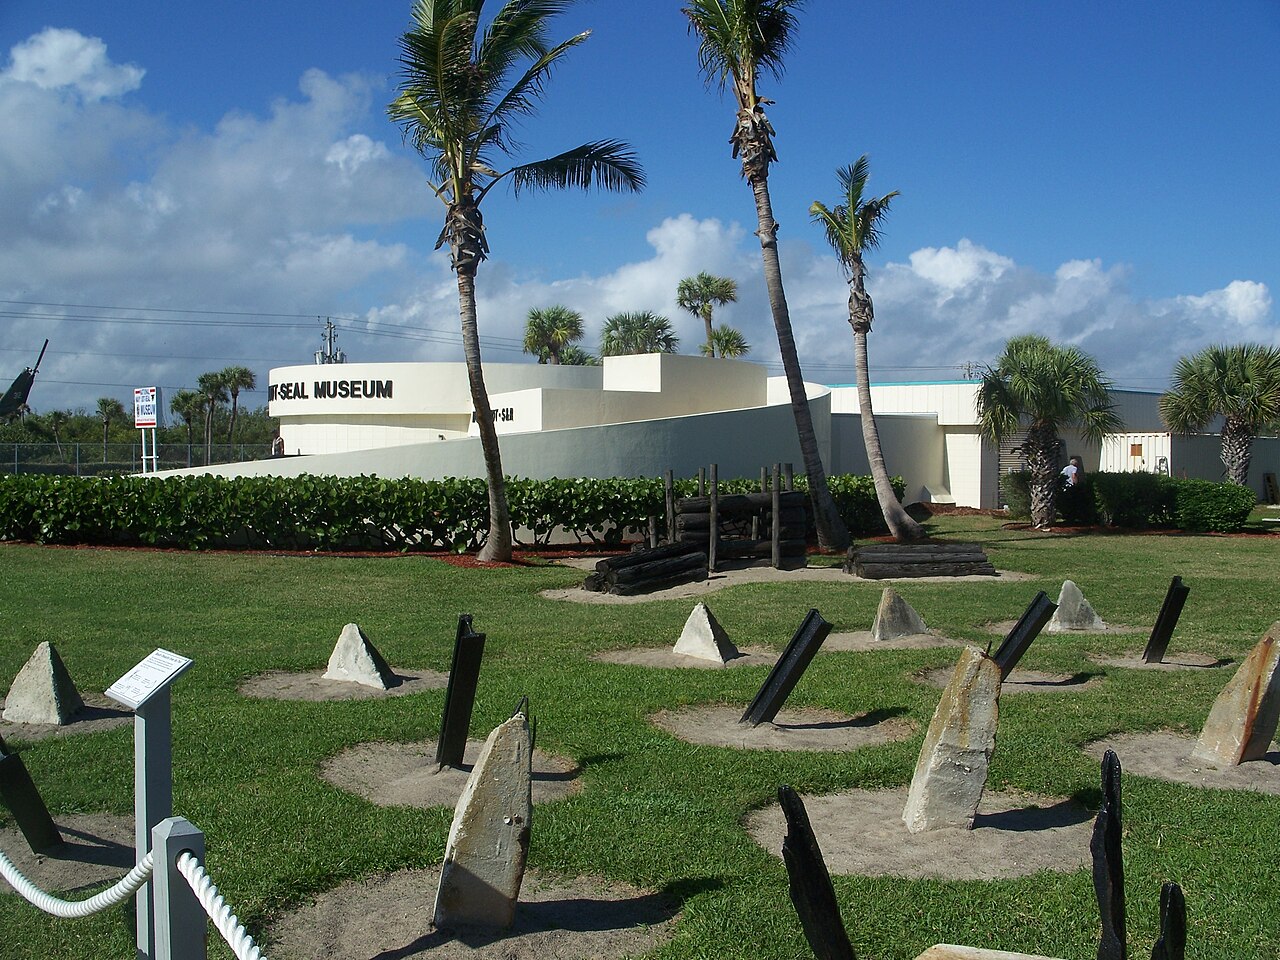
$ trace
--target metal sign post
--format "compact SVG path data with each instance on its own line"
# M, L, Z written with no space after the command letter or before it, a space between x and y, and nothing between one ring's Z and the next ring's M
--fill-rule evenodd
M191 659L157 648L105 691L106 695L135 711L135 856L140 859L151 849L152 828L172 815L171 724L170 686L177 677L192 665ZM155 934L153 885L149 881L136 894L137 940L137 958L154 958Z
M158 386L134 388L134 417L135 425L141 432L141 473L155 472L158 470L158 450L156 440L156 429L159 420L160 394ZM151 435L151 455L147 454L147 432L149 428Z

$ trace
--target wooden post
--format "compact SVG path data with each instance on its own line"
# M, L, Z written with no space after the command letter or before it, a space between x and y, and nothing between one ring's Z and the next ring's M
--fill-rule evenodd
M699 467L698 472L698 496L701 497L706 495L706 472L705 467Z
M652 549L658 546L658 534L657 519L656 515L650 515L648 519L648 547Z
M712 463L709 469L710 497L709 509L708 554L708 572L715 572L717 568L718 524L719 504L718 481L718 464Z
M768 480L768 471L767 467L761 467L760 476L760 493L767 493L769 489Z
M675 524L675 512L673 472L669 469L664 476L664 493L666 520L666 536L668 542L674 542L676 537Z
M794 490L794 484L793 467L792 463L788 462L783 465L784 475L785 490L789 492Z
M771 559L773 568L780 569L782 564L781 549L781 492L779 482L779 465L775 464L772 497Z
M824 620L817 609L811 609L741 718L739 722L753 726L771 722L832 629L832 624Z

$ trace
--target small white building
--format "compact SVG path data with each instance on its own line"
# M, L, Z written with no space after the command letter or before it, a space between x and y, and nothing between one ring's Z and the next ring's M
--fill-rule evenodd
M758 476L761 468L776 462L802 463L785 378L770 376L753 362L667 354L609 357L598 367L492 363L483 367L506 475L532 478L658 476L670 469L678 476L693 476L700 467L716 462L721 477ZM274 368L269 374L269 413L279 419L287 457L179 472L267 475L481 476L485 474L464 363L343 363ZM888 469L906 480L905 499L989 508L1000 506L999 473L1019 465L1010 443L1002 453L979 439L975 403L978 381L872 384L872 397ZM1159 419L1156 393L1116 391L1112 393L1126 429L1097 447L1067 433L1062 456L1081 455L1086 470L1143 470L1221 479L1215 437L1170 437ZM855 386L806 384L816 439L830 473L868 473ZM1280 472L1280 440L1258 441L1251 476L1261 494L1264 474Z

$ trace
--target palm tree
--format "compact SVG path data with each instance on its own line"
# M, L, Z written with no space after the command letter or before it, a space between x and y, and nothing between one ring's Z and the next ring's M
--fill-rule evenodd
M554 305L543 309L533 308L528 312L523 344L524 353L537 356L540 364L549 363L553 365L561 365L564 349L583 338L583 320L582 315L562 305Z
M564 348L560 353L561 364L571 366L600 366L600 359L575 345L571 345Z
M722 323L714 328L711 332L707 342L700 346L700 350L704 356L727 358L739 358L750 352L750 345L740 331L728 325Z
M702 320L705 326L706 336L703 355L716 356L713 340L713 307L737 301L737 284L732 278L714 276L704 271L695 276L682 279L677 287L677 305Z
M1119 429L1121 424L1109 396L1110 383L1103 376L1095 360L1075 346L1059 347L1040 335L1025 335L1009 339L997 363L983 372L976 401L980 434L994 445L1023 428L1027 431L1022 450L1030 471L1031 515L1034 526L1047 529L1055 519L1055 497L1058 480L1059 430L1069 426L1077 427L1086 439L1099 444L1105 434Z
M762 70L778 78L797 23L792 11L800 8L802 0L690 0L684 11L699 39L698 62L708 82L716 82L722 91L730 83L738 109L731 139L733 157L741 159L741 171L754 194L766 287L803 457L820 545L825 549L844 550L850 537L829 491L813 425L786 302L776 238L778 226L773 216L768 185L769 164L777 159L773 143L774 131L763 108L766 101L757 93L757 78Z
M238 397L241 390L256 390L256 377L253 371L243 366L234 365L226 368L221 372L224 385L230 394L231 402L230 422L228 429L228 443L235 443L234 438L238 408Z
M170 398L170 410L183 421L186 427L188 447L192 446L194 442L194 424L203 414L206 403L205 399L199 392L185 389L179 389Z
M479 556L482 560L503 561L511 558L511 530L499 447L483 373L476 314L475 276L488 251L480 205L493 187L508 177L516 196L520 190L597 186L612 190L640 190L644 177L629 147L615 140L587 143L559 155L497 171L495 164L515 147L511 131L516 122L532 114L554 66L573 48L588 39L585 31L553 46L546 41L550 18L569 7L573 0L508 0L482 31L480 22L484 0L417 0L412 7L413 27L400 38L400 93L387 108L390 118L402 127L406 139L430 163L430 190L445 205L445 223L435 246L448 244L457 281L463 346L472 401L486 467L489 496L489 534Z
M205 465L211 462L212 452L213 422L218 404L227 401L227 392L223 370L203 373L197 378L197 389L204 402L204 412L205 420L204 429Z
M97 403L97 415L101 419L103 428L102 441L102 463L107 463L107 451L109 427L112 421L122 421L127 417L122 402L115 398L101 397Z
M1220 455L1230 482L1241 485L1247 484L1253 441L1260 431L1280 427L1280 348L1249 343L1234 345L1212 345L1191 356L1180 358L1175 366L1171 390L1159 399L1161 417L1173 432L1188 433L1204 429L1217 415L1224 418Z
M63 457L63 453L60 442L59 431L61 427L65 426L69 419L69 415L66 411L60 410L53 410L45 416L45 420L51 432L55 442L58 458L61 461Z
M625 312L613 315L606 319L601 336L601 356L613 356L654 353L675 353L679 340L669 319L649 311L639 312Z
M864 194L869 175L868 157L864 154L852 166L839 169L837 175L841 189L840 200L832 209L817 200L810 207L811 218L823 227L849 282L848 318L853 331L860 418L864 442L880 508L890 531L898 543L922 539L926 532L905 510L895 494L884 459L871 400L867 336L871 329L874 315L873 302L865 288L865 266L862 253L878 246L880 235L879 227L897 191L878 197L866 198Z

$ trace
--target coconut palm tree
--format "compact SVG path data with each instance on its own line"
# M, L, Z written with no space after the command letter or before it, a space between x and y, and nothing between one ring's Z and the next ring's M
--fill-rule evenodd
M197 388L204 401L204 412L205 420L204 429L205 465L210 464L212 455L213 421L218 405L228 399L227 390L222 371L212 371L200 375L197 379Z
M231 401L230 420L227 433L228 443L234 443L235 430L238 410L238 396L242 390L256 390L256 377L253 371L246 367L237 365L226 367L221 373L224 385L230 395Z
M880 508L891 533L898 542L923 539L925 530L908 515L895 494L884 459L871 400L867 336L871 329L874 315L873 302L865 288L865 266L862 252L876 248L880 238L880 225L897 191L878 197L864 197L869 174L868 157L864 154L851 166L836 170L841 189L839 202L831 208L816 200L810 207L811 218L824 228L828 241L834 250L849 283L848 318L853 331L860 418L864 442Z
M562 305L554 305L550 307L530 309L527 318L523 346L524 353L537 356L540 364L558 365L563 362L562 358L565 348L579 341L583 335L583 319L581 314Z
M445 220L436 247L448 244L457 281L464 355L488 481L490 517L488 537L480 553L481 560L502 561L511 558L511 530L499 447L483 373L476 313L475 276L488 251L480 204L496 184L508 179L516 196L522 190L597 186L612 190L640 190L644 177L629 147L617 141L590 142L553 157L498 170L495 165L514 150L513 126L534 112L553 69L571 49L588 39L585 31L552 46L546 39L551 18L569 7L573 0L508 0L482 28L483 0L417 0L412 7L412 28L400 37L400 93L388 106L389 117L403 128L405 139L430 163L430 190L445 205Z
M677 305L702 320L705 326L706 338L702 351L703 355L716 356L713 340L713 306L735 302L737 298L737 284L732 278L714 276L703 271L695 276L682 279L677 287Z
M102 463L107 463L107 452L109 428L112 421L122 421L127 418L122 402L115 398L103 397L97 401L97 416L101 419L103 431L102 436Z
M1174 368L1172 387L1158 402L1162 418L1171 431L1189 433L1202 430L1217 416L1224 418L1221 440L1221 457L1229 481L1241 485L1247 484L1254 438L1262 431L1280 427L1280 348L1249 343L1233 345L1211 345L1193 355L1180 358Z
M61 462L63 458L63 453L60 441L60 429L66 425L70 417L68 411L58 410L52 410L44 418L52 434L57 452L58 458Z
M769 164L777 159L773 141L774 131L764 111L765 100L757 92L757 80L762 70L778 78L783 71L783 61L797 25L794 14L803 0L690 0L683 10L699 40L698 61L708 83L715 82L721 90L730 85L738 108L731 140L733 157L741 159L741 173L752 189L756 208L765 282L807 477L820 546L843 551L850 539L827 485L798 358L783 285L776 237L778 226L773 216L768 185Z
M203 415L206 404L205 398L198 391L179 389L171 396L169 405L172 413L184 422L187 433L187 442L189 447L194 444L194 426L197 420Z
M1121 424L1109 397L1110 382L1104 378L1095 360L1075 346L1057 346L1041 335L1025 335L1008 339L1001 357L983 372L976 400L980 434L993 444L1025 428L1027 436L1021 447L1030 471L1031 517L1034 526L1047 529L1055 519L1055 498L1059 475L1060 429L1076 427L1086 439L1099 444L1105 434L1120 429Z
M601 357L653 353L676 353L679 340L669 319L649 311L618 313L606 319L601 336Z
M711 331L708 341L700 346L700 352L705 356L727 358L740 358L750 352L750 345L740 331L724 323L718 325Z

